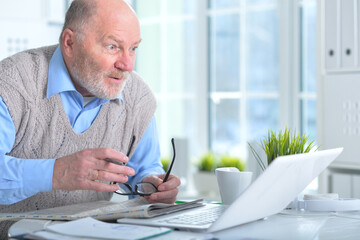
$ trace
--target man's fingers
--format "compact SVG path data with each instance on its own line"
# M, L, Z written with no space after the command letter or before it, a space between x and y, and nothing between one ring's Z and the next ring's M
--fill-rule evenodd
M106 162L102 167L99 167L99 170L101 170L114 173L121 174L129 176L133 176L135 173L134 169L127 166L124 166L111 163Z
M154 193L149 196L146 196L146 199L150 202L152 202L174 203L176 199L176 197L178 193L178 187L181 183L180 179L174 175L170 175L168 181L164 183L163 180L165 174L162 174L158 175L150 175L146 177L141 181L146 182L151 182L156 185L159 192Z
M164 191L176 188L179 186L180 186L181 182L179 178L174 176L175 175L170 175L170 177L167 182L163 183L162 183L158 186L158 190L160 191Z
M89 179L92 180L98 180L99 178L99 170L90 170L89 173Z
M95 152L91 153L93 154L91 155L100 160L109 159L110 159L114 161L122 162L123 163L127 163L129 159L128 158L125 154L110 148L97 148L95 149L89 149Z
M141 181L146 182L150 182L154 184L156 186L160 186L163 182L163 181L165 174L160 174L162 175L150 175L146 177Z
M160 192L158 192L154 193L148 197L148 200L151 202L157 202L170 203L174 203L176 199L176 197L178 193L178 189L176 188L168 191Z
M127 182L129 176L133 176L135 173L134 169L105 161L104 158L110 158L116 161L128 162L128 158L123 154L113 149L107 148L98 148L96 149L86 149L64 157L60 158L55 161L53 173L53 189L56 190L60 189L65 190L81 190L81 189L101 191L110 191L117 190L118 186L105 187L104 184L101 190L96 183L97 180L113 182ZM96 186L96 189L91 188Z
M119 182L124 183L128 181L128 177L126 175L120 174L115 174L110 172L98 170L98 178L93 180L109 181L114 182Z

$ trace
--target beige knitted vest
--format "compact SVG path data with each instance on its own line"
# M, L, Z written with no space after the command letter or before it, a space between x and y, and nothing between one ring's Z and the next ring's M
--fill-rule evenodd
M112 148L125 153L128 149L132 135L136 136L133 152L148 126L153 116L156 106L155 98L150 89L136 73L132 73L123 91L123 103L119 100L113 100L103 105L98 115L88 130L81 134L75 133L70 124L58 93L47 100L46 93L49 61L57 46L52 46L27 51L17 54L0 62L0 94L7 105L16 129L16 137L14 146L9 155L19 158L42 159L63 157L86 148L94 148L101 147ZM106 193L91 191L60 191L43 192L11 205L0 205L0 212L20 212L66 205L76 203L110 199L112 193Z

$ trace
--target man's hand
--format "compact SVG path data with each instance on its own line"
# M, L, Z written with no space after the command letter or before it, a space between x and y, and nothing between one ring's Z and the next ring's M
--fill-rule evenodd
M150 182L157 186L159 192L157 192L145 197L150 203L158 202L167 203L174 203L176 199L176 197L178 193L178 186L180 186L181 182L179 178L174 175L170 174L169 178L168 179L164 184L163 181L165 174L160 174L162 175L150 175L146 177L141 181L144 182Z
M126 166L123 166L108 162L103 159L108 158L121 162L126 163L128 162L128 157L124 154L113 149L107 148L96 148L94 149L86 149L65 157L60 158L55 161L53 172L53 190L90 190L111 192L119 189L118 185L114 184L106 184L98 182L97 180L116 182L121 182L123 183L128 181L128 176L132 176L135 174L134 169Z

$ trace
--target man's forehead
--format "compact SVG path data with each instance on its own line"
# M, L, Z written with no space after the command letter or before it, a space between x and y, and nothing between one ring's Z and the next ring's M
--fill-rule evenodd
M99 25L100 28L106 27L116 29L124 29L131 28L135 30L140 27L139 26L138 27L139 23L137 16L129 9L116 9L109 8L103 10L99 9L94 17L94 19Z
M130 5L126 2L122 0L98 0L97 7L98 12L102 12L106 14L107 15L114 13L117 13L122 15L126 14L125 15L131 14L129 15L136 15L135 12Z
M103 1L98 1L96 14L92 17L91 22L87 27L86 32L99 40L112 39L118 42L125 42L133 44L139 43L141 41L140 32L140 27L139 22L136 15L133 11L127 4L120 0L105 0Z

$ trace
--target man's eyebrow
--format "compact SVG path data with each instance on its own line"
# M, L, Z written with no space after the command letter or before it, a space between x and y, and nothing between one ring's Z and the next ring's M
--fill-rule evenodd
M108 38L113 40L119 43L123 43L124 41L117 38L113 36L109 36ZM141 43L140 42L143 40L141 39L139 39L139 40L133 43L133 45L137 45Z
M141 39L139 39L136 43L135 41L135 44L141 44L139 43L143 40Z

